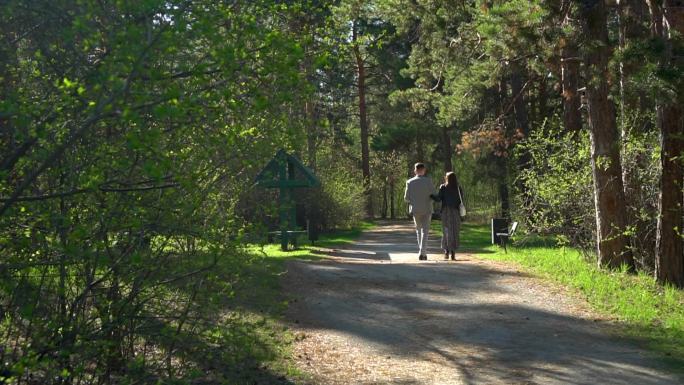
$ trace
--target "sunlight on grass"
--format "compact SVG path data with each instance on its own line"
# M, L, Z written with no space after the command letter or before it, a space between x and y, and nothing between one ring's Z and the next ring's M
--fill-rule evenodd
M635 275L624 272L600 270L595 264L585 259L579 251L569 248L542 246L537 242L531 242L526 245L522 241L509 247L507 253L497 246L491 245L489 226L471 225L465 224L461 236L464 252L472 249L488 251L477 255L482 258L517 263L531 272L563 284L576 290L583 295L593 308L610 317L619 320L626 334L636 339L644 340L651 349L664 354L673 364L680 365L684 364L684 291L659 285L652 276L641 273Z
M281 250L280 244L268 244L258 245L252 244L247 246L246 250L250 253L268 258L299 259L318 259L321 257L313 253L318 249L351 243L365 231L372 229L376 224L364 221L354 228L338 230L334 232L321 234L319 240L315 241L313 245L309 242L306 235L300 235L298 240L299 248L286 251Z
M295 378L300 378L304 375L295 367L291 360L291 343L294 338L282 324L281 320L289 302L283 295L281 277L286 271L286 261L294 259L320 259L314 252L319 248L351 243L366 230L373 228L375 224L363 221L358 227L320 235L314 246L309 244L305 236L299 238L300 247L294 250L282 251L279 244L248 245L242 250L245 252L238 276L241 278L236 282L225 282L224 294L217 297L225 296L231 310L226 316L232 317L232 325L238 324L240 328L233 327L228 331L220 324L216 329L217 336L211 341L218 344L228 341L245 353L245 357L235 364L245 366L242 370L254 379L258 378L258 371L249 370L251 364L256 362L276 373L280 373ZM235 316L241 321L237 324Z

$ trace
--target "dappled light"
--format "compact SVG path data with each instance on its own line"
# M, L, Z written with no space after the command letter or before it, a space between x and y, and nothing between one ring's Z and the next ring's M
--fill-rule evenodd
M365 255L391 228L396 237L404 237L403 245L411 244L411 229L405 223L383 226L362 236L359 241L335 258L312 263L292 262L284 282L294 301L287 313L301 341L300 354L306 353L306 360L317 366L320 383L342 384L353 378L360 381L371 381L367 361L381 360L394 369L384 375L389 383L469 384L514 382L580 384L591 383L597 378L610 378L610 383L675 384L679 380L668 373L667 367L651 357L632 340L615 337L612 324L602 317L595 315L573 298L562 298L564 291L544 284L524 272L506 265L467 259L467 252L457 254L456 262L434 261L430 263L397 263L393 260L373 259L371 263L348 256L356 254ZM336 360L353 360L345 364L352 373L336 373ZM316 351L307 341L332 344L323 351Z
M683 0L636 0L229 0L0 0L0 385L83 385L576 384L584 383L653 384L680 383L684 359L684 6Z

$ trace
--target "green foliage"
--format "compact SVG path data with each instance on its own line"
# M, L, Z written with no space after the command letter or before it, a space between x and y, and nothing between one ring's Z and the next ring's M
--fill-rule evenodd
M279 147L302 147L301 124L289 117L297 99L310 92L298 66L303 59L300 38L286 27L296 13L286 6L266 1L241 1L228 4L209 1L79 2L16 1L3 3L2 22L1 50L12 54L0 57L0 104L3 155L0 159L0 307L2 311L0 354L2 363L19 379L50 383L164 382L224 368L232 373L215 372L230 379L252 369L269 374L255 365L276 356L279 343L269 335L253 331L253 325L262 322L257 311L232 313L219 304L223 296L238 296L259 282L244 282L249 259L237 246L252 218L241 217L241 204L252 195L251 179Z
M266 256L270 258L293 259L320 259L320 249L323 248L351 243L361 235L363 231L371 230L376 225L372 222L362 221L356 225L347 229L339 229L321 234L318 241L313 245L308 244L309 242L305 235L300 235L299 242L300 246L296 249L284 251L281 249L280 244L264 244L256 245L252 244L246 245L246 250L251 254Z
M359 224L364 217L364 212L363 185L357 181L353 175L343 169L337 169L321 173L322 183L322 190L312 197L316 202L320 215L320 220L324 229L347 228L353 227Z
M500 210L499 193L496 189L496 180L501 177L501 170L497 169L497 164L493 162L488 158L477 158L468 153L461 153L456 156L454 166L454 171L463 189L465 203L467 210L467 216L466 221L469 223L488 223L492 218L501 216ZM509 183L504 180L503 183Z
M516 214L534 231L554 235L563 242L591 248L595 226L588 161L588 139L584 133L566 133L560 122L562 48L576 44L572 8L545 1L497 1L329 0L216 2L207 0L83 1L11 0L3 2L0 18L0 337L0 370L7 366L17 378L53 383L102 383L198 381L217 382L281 381L272 374L290 370L258 367L283 355L278 338L247 294L264 282L272 282L270 259L242 246L255 242L276 212L276 194L253 188L253 177L280 147L301 157L324 181L320 191L297 194L298 203L317 216L324 230L358 227L364 214L360 148L358 69L366 70L366 103L371 143L371 201L385 216L393 203L395 216L404 216L403 181L414 161L426 161L436 182L440 163L452 164L465 188L470 221L501 215L510 189L518 194ZM628 40L613 61L612 76L618 80L621 62L627 71L621 102L622 149L633 251L645 272L652 267L659 158L653 107L680 97L681 67L661 60L667 46L662 40L645 38ZM203 363L235 369L203 379ZM209 352L205 363L199 361L199 352Z
M558 117L554 117L532 132L530 137L518 144L517 155L527 154L531 157L528 166L520 172L518 179L526 195L519 200L515 214L519 218L525 218L525 223L529 231L539 234L554 235L559 242L581 248L592 255L595 249L595 212L591 170L588 161L590 144L587 132L565 132ZM630 224L626 232L631 240L631 250L641 271L651 272L653 268L657 214L659 166L659 146L656 132L643 129L652 124L653 117L634 110L629 116L625 115L622 158L627 206Z
M547 121L545 125L537 129L524 141L519 144L518 152L529 154L531 160L527 168L521 171L519 178L527 197L520 203L517 216L525 219L526 225L530 231L542 234L553 234L588 249L593 249L594 239L592 232L594 217L594 202L591 170L588 162L589 156L589 140L587 132L564 132L557 117Z
M659 180L661 171L659 155L660 151L660 142L657 131L646 129L655 125L655 117L653 113L637 110L630 110L625 112L622 123L624 128L622 162L628 213L631 222L627 232L631 239L631 249L640 270L646 272L653 272L655 253L655 242L658 210Z

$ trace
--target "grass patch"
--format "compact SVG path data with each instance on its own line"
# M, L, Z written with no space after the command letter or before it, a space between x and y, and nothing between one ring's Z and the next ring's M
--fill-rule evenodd
M515 262L530 272L557 282L576 290L584 296L590 305L601 313L619 321L620 332L645 344L650 350L659 353L679 371L684 373L684 310L684 291L668 286L663 287L656 282L653 277L645 274L631 274L624 271L608 271L599 269L595 263L586 260L577 249L548 246L541 242L515 242L508 249L507 255L500 247L491 245L489 227L485 225L474 225L464 224L461 235L463 251L484 250L479 257L500 261Z
M315 242L315 245L311 245L306 235L300 235L298 239L299 248L293 250L283 251L279 243L275 243L259 245L251 245L246 248L252 254L260 255L267 258L290 259L311 259L313 260L321 258L313 251L323 248L352 243L356 239L365 231L372 229L375 225L373 222L363 221L359 225L349 229L342 229L332 232L324 233L319 235L319 240Z
M250 245L244 248L245 260L239 273L240 281L225 289L233 293L230 302L235 314L242 314L242 330L249 331L233 342L237 351L252 352L246 359L250 367L258 368L259 370L246 371L245 376L239 379L247 383L264 383L263 372L276 374L274 383L288 383L283 378L301 379L301 374L291 363L291 351L289 350L293 337L282 325L280 321L288 305L279 280L286 270L286 261L294 259L317 259L321 257L314 253L318 248L350 243L360 236L363 231L373 228L374 224L370 222L362 222L358 227L329 233L321 234L315 246L307 245L306 236L300 238L299 249L282 252L280 244Z
M363 221L357 226L351 229L339 230L334 232L322 234L320 240L316 242L319 247L329 247L338 245L351 243L357 239L362 233L375 227L375 223L367 221Z

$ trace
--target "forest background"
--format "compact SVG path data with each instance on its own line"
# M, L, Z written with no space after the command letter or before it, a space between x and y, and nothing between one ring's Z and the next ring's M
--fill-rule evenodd
M580 249L600 266L650 274L661 284L684 287L683 196L682 34L684 30L684 6L680 0L560 1L534 0L343 0L241 1L168 0L124 1L0 1L0 364L3 375L31 383L125 383L132 378L155 380L191 376L196 366L189 357L226 341L249 337L239 315L207 316L222 299L248 289L241 268L256 261L247 251L277 225L277 193L255 188L254 177L280 147L297 156L322 179L322 188L298 195L298 218L315 217L322 231L353 227L366 218L407 218L402 189L415 161L425 161L435 182L447 171L455 171L465 190L470 222L499 217L519 220L526 232L551 237L556 243ZM241 362L240 353L222 351L222 360Z

